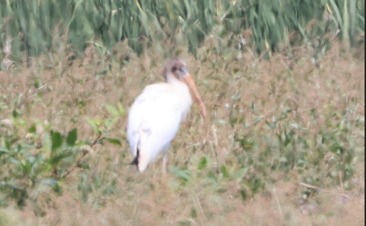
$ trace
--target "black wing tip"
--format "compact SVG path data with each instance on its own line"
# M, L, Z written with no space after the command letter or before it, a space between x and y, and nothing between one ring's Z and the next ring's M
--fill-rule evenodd
M138 166L138 156L136 156L129 165L134 165Z
M139 150L137 147L137 153L135 157L130 164L131 165L136 165L137 169L138 168L139 160Z

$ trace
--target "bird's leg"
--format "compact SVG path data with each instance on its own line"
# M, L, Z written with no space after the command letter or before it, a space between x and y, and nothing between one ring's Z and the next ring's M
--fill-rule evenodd
M167 168L166 170L167 166L168 156L169 144L168 144L164 146L162 152L163 150L164 157L163 155L162 166L162 173L161 182L163 186L167 187Z
M163 187L166 188L167 188L167 172L166 168L167 166L168 156L167 152L165 152L163 157L162 166L162 176L160 180L162 184Z
M167 144L163 147L163 152L164 154L162 164L162 173L164 178L165 178L167 174L167 171L166 166L167 168L168 155L169 145L170 147L169 143Z
M165 153L163 159L162 165L162 169L163 177L166 177L167 172L166 167L167 167L168 155L169 154Z

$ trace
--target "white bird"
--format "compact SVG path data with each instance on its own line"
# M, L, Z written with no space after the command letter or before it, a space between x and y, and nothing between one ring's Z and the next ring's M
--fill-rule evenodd
M136 98L129 111L127 132L128 140L133 158L131 165L135 165L139 172L143 172L148 166L157 156L161 151L164 154L162 168L164 174L166 173L167 155L170 143L177 134L180 124L186 117L190 110L192 102L191 92L195 100L199 105L201 114L205 119L206 115L206 108L197 90L194 82L188 71L185 60L179 57L175 57L168 62L164 68L163 75L166 83L158 83L147 86L140 95Z

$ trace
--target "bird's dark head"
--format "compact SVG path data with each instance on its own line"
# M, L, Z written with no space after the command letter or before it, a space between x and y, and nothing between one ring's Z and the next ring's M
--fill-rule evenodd
M172 75L179 80L182 80L183 77L190 74L189 73L188 68L186 62L183 58L177 56L169 60L168 62L164 68L163 76L166 81L170 80L169 79L169 76L173 76Z

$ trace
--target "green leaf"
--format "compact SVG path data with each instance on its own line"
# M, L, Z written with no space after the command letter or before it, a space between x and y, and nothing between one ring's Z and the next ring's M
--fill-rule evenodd
M72 129L74 130L69 131L69 132L66 139L67 144L71 146L74 146L77 139L77 128Z
M243 177L249 169L248 167L245 167L241 169L236 172L232 175L233 178L237 178L239 179Z
M110 130L112 127L113 119L109 118L105 120L104 123L107 129Z
M101 132L99 128L99 126L101 122L100 120L87 119L88 122L92 127L95 133L99 135L101 134Z
M36 128L35 124L32 124L32 125L28 130L29 133L35 133L36 132Z
M17 118L19 116L19 112L17 110L13 110L12 114L14 118Z
M193 219L197 218L197 213L196 209L192 207L191 210L191 216ZM190 225L190 224L189 223L189 225Z
M43 147L47 150L51 150L52 145L51 140L50 134L49 133L45 133L43 136Z
M64 159L71 156L72 153L70 152L63 152L62 154L56 155L49 158L48 161L50 165L54 166L56 165Z
M207 158L206 157L202 157L200 160L199 165L198 163L198 168L201 169L205 168L207 165Z
M11 149L10 142L7 140L5 140L5 146L7 150L10 150Z
M106 138L105 138L109 143L121 146L122 145L120 141L121 140L119 140L115 138L108 137Z
M124 116L125 115L125 111L121 104L119 102L118 104L118 108L119 114L120 116Z
M222 173L224 178L228 178L229 176L226 166L223 165L221 168L221 173Z
M246 200L248 196L248 195L245 189L244 188L240 190L240 192L242 200Z
M7 153L8 153L10 152L6 149L0 147L0 152Z
M23 190L23 189L16 185L11 183L8 183L0 182L0 186L7 186L17 190Z
M45 179L41 181L40 184L45 185L51 186L56 184L59 182L57 180L53 179Z
M54 151L62 145L63 139L60 133L58 132L54 132L51 134L51 138L52 144L51 150Z
M286 157L285 156L281 156L279 159L280 162L283 163L287 163L288 161Z
M215 184L217 183L217 179L216 175L212 172L208 172L207 177L208 178Z
M29 161L24 161L26 162L22 164L23 173L26 175L28 175L32 172L31 171L33 164Z
M234 138L236 142L239 142L241 147L246 150L249 149L249 150L253 148L254 144L254 142L245 137L241 138Z
M105 106L110 115L114 117L118 117L119 116L119 112L114 106L110 105L107 105Z
M185 180L183 181L188 181L190 177L190 171L188 170L182 170L176 167L172 167L172 172L178 176L179 178Z
M18 152L18 153L22 151L22 145L20 144L18 144L16 148L16 152Z
M266 120L267 121L265 121L267 126L272 129L275 129L276 127L276 121L275 123L271 123Z
M40 86L39 83L39 82L40 81L35 81L34 86L37 90Z
M10 161L15 164L18 165L22 165L22 163L16 159L12 157L10 157Z

